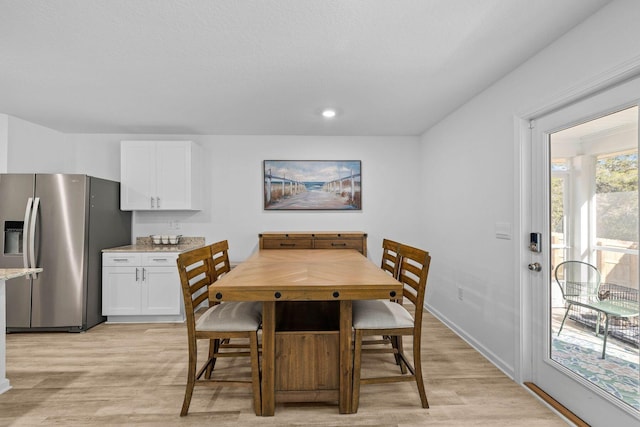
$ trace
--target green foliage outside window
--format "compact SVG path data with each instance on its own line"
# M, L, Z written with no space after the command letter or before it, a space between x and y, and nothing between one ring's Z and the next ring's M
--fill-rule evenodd
M562 233L564 232L563 228L564 206L563 199L564 195L563 186L564 178L552 177L551 182L551 232Z
M637 152L633 152L598 158L596 165L596 229L598 238L638 242L638 159Z

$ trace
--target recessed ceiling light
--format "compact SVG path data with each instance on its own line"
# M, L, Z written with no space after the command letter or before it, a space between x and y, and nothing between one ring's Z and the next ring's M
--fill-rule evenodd
M324 109L321 114L322 114L323 117L328 119L333 118L336 116L336 110L332 109Z

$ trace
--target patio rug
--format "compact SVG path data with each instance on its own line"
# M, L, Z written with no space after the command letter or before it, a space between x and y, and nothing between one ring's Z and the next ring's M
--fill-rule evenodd
M638 349L617 349L613 346L607 346L606 360L601 359L602 346L601 335L599 343L581 339L570 334L561 334L561 337L553 336L553 359L559 363L632 407L640 412L640 375Z

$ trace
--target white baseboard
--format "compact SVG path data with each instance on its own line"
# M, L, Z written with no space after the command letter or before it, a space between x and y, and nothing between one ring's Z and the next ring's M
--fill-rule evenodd
M0 379L0 394L1 394L11 389L10 383L8 379L4 378L5 379Z

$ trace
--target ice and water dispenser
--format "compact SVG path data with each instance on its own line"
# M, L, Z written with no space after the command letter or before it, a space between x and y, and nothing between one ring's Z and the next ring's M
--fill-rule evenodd
M23 237L24 221L5 221L4 226L4 254L10 254L21 255L23 252Z

